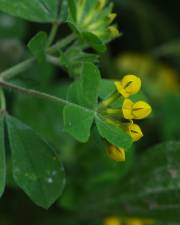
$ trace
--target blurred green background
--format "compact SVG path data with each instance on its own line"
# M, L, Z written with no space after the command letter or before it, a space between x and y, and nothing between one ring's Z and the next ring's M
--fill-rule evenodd
M0 225L68 225L85 224L100 225L109 214L101 211L101 206L95 204L91 206L96 210L89 211L88 206L93 199L103 203L105 197L113 185L116 185L120 178L126 174L133 162L133 158L137 160L146 149L160 142L172 140L180 140L180 124L179 120L180 110L180 88L179 83L180 63L180 37L179 0L158 1L152 0L114 0L114 11L118 14L117 22L123 36L111 42L106 53L101 56L100 65L103 77L112 79L120 77L128 73L138 74L142 79L144 91L153 107L153 115L141 124L144 134L144 138L134 146L134 150L125 163L121 164L113 162L108 158L105 152L107 145L96 133L94 129L92 136L87 144L80 144L63 132L61 109L55 106L52 107L40 100L25 96L6 93L9 107L9 112L28 124L43 136L55 147L63 160L67 177L67 184L63 195L55 205L48 210L41 209L34 205L22 191L15 186L11 174L11 165L8 159L8 186L4 195L0 201ZM0 13L0 67L1 71L21 61L27 54L26 44L33 35L40 30L49 31L50 25L31 23ZM65 98L68 85L71 80L65 71L48 64L35 66L15 80L19 84L36 89L43 90ZM62 37L69 33L67 26L63 25L57 36Z

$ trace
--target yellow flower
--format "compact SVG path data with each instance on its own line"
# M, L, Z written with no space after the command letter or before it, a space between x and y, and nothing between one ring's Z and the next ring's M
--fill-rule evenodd
M113 160L118 161L125 161L125 150L123 148L117 147L113 145L110 145L107 150L107 153L109 157Z
M134 142L135 142L142 138L143 136L143 134L140 127L139 126L139 125L131 123L131 124L128 125L128 132L129 134L132 138Z
M121 81L115 81L115 85L117 89L117 90L122 96L126 98L134 94L135 94L140 90L141 86L141 82L140 78L134 75L127 75L123 77Z
M135 102L133 102L129 99L125 99L123 103L122 110L123 114L125 119L143 119L148 116L149 116L152 111L152 109L150 105L144 101L138 101L134 103Z
M118 217L112 216L113 217L109 217L105 218L104 223L103 225L122 225L122 222Z

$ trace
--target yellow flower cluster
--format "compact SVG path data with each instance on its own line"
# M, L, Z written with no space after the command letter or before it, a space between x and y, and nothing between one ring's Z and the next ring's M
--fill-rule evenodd
M121 35L120 34L120 33L116 26L117 25L111 25L115 18L116 18L116 14L112 12L112 4L108 4L108 0L96 0L92 1L84 0L76 0L77 16L76 20L76 24L79 30L83 32L90 32L94 34L98 37L103 41L108 41Z
M120 81L116 81L114 82L118 93L124 98L122 106L121 113L124 119L129 120L129 122L125 124L125 129L132 139L135 142L142 138L143 134L141 129L139 125L133 122L133 120L140 120L145 118L151 114L152 110L151 106L146 102L145 101L141 101L133 102L129 97L136 94L140 91L141 87L141 79L138 77L134 75L126 75ZM125 149L122 148L118 148L114 146L110 146L107 151L110 158L117 161L125 161ZM109 98L105 103L105 104L109 104L114 97L111 97L109 101ZM109 112L114 112L110 108ZM116 109L115 112L119 112Z
M139 92L141 88L141 82L140 78L134 75L126 75L119 81L115 81L115 85L118 92L120 94L124 97L124 99L122 107L122 113L125 119L130 120L130 122L128 125L128 132L131 137L132 137L133 141L138 141L143 135L143 134L139 125L133 123L133 119L138 120L143 119L150 115L152 111L151 107L148 103L144 101L140 101L134 102L127 97L129 97Z

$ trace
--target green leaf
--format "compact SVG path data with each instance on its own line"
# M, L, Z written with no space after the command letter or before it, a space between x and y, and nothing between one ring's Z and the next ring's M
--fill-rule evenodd
M124 209L124 213L129 216L132 215L141 216L145 216L149 218L175 222L180 222L179 211L179 203L180 183L179 179L180 169L179 163L180 159L180 141L174 142L171 141L157 145L144 153L141 160L138 161L135 166L136 166L128 176L124 178L110 197L113 204L106 207L116 211L114 212L122 213L122 209ZM130 209L127 214L125 207Z
M64 122L65 130L80 142L85 142L89 139L90 135L90 130L94 119L94 115L93 111L86 110L85 108L80 108L73 106L66 106L64 109Z
M47 46L48 40L47 34L44 32L40 32L38 33L32 38L28 44L28 48L29 48L31 52L35 57L38 61L40 63L41 63L45 61L46 57L45 51Z
M68 0L68 5L70 10L70 14L73 20L76 21L76 5L75 0Z
M129 135L121 128L112 123L111 123L105 119L101 116L100 115L96 115L96 124L100 135L104 138L109 142L114 145L120 147L125 148L126 151L128 151L128 150L132 144L132 141Z
M83 32L82 35L82 37L86 40L89 45L97 51L101 53L102 53L106 51L106 47L102 41L94 34L90 32Z
M64 174L64 170L59 160L56 155L55 151L30 128L26 125L14 118L6 115L6 121L8 129L8 132L10 147L12 154L13 172L13 176L16 182L32 200L38 205L44 208L49 208L53 202L61 195L64 188L65 180Z
M59 5L59 0L30 0L32 1L26 0L1 0L0 3L0 10L6 13L25 19L32 21L39 22L52 22L57 21L58 17Z
M99 96L101 99L105 99L111 96L116 89L116 88L113 81L111 80L106 79L102 79L100 85L99 92Z
M61 0L61 10L59 14L59 17L60 21L66 21L68 17L68 4L67 0Z
M94 119L95 112L94 107L96 106L97 102L99 88L100 82L100 73L95 65L90 63L84 63L82 69L82 73L79 80L73 83L70 87L68 93L68 101L69 101L76 104L72 104L65 106L64 111L64 120L65 130L69 133L80 142L86 142L89 138L90 134L90 130Z
M62 158L62 154L67 154L67 147L69 151L69 149L73 148L75 141L71 136L64 132L63 117L63 111L64 105L59 105L53 104L51 108L50 103L43 100L32 97L28 97L28 102L27 100L27 96L21 95L17 95L14 104L12 113L22 121L27 124L35 130L49 142L53 144ZM46 88L40 87L40 89L51 94L56 96L60 98L66 99L67 92L68 86L69 88L69 83L61 81L62 82L57 84L53 84L50 81L49 84ZM34 115L36 115L36 119L34 119ZM47 124L47 117L48 119L48 127ZM42 76L44 75L42 72Z
M97 63L98 61L98 55L90 53L86 53L85 50L84 52L81 46L73 46L69 48L64 52L61 52L60 58L60 62L62 66L64 66L67 71L68 69L68 74L69 72L70 76L77 77L81 72L82 66L81 68L82 63Z
M95 105L96 107L98 95L100 82L101 78L101 77L100 73L98 69L94 64L90 63L84 63L83 66L81 78L81 90L80 90L85 101L88 107L89 106L90 108L94 108Z
M5 143L4 134L4 117L1 112L0 119L0 197L1 197L4 191L6 183L6 168L5 151L5 145L4 141Z

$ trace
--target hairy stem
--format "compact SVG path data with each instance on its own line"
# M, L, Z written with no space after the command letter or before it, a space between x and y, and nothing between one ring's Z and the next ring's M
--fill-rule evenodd
M35 57L28 59L15 65L8 69L0 73L0 79L2 80L6 80L10 79L19 74L25 71L32 66L32 65L35 61ZM51 47L50 46L47 50L47 53L51 53L55 52L59 49L64 47L70 43L75 39L75 35L73 34L72 34L61 40ZM47 55L47 59L49 62L59 66L59 64L57 60L57 57L56 59L49 55Z
M38 98L43 99L47 101L50 101L59 104L67 105L78 108L82 109L82 110L95 113L95 112L89 109L74 103L68 101L58 97L51 95L50 95L46 93L31 89L27 89L13 84L11 83L0 80L0 87L7 89L10 89L27 95L34 96Z

